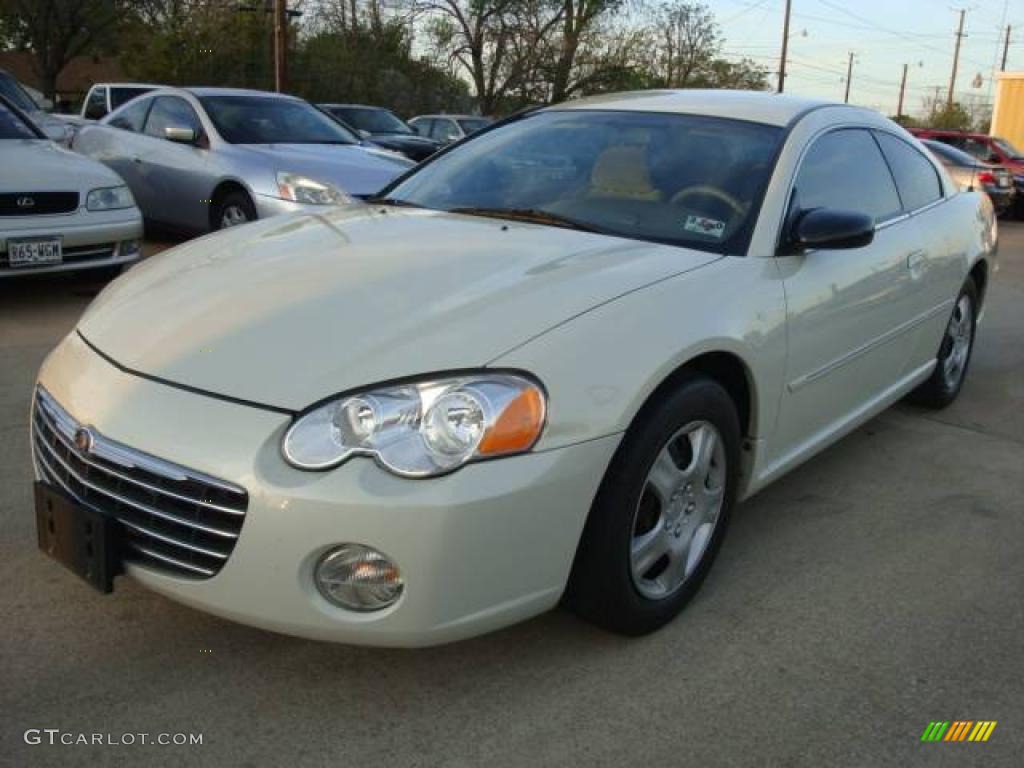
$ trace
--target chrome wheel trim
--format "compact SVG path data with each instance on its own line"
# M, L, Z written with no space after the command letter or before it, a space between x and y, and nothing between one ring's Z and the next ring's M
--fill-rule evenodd
M222 211L221 216L221 228L226 228L243 224L248 222L248 218L244 209L239 205L227 205Z
M965 294L960 297L955 306L947 328L943 343L944 356L941 360L943 380L947 388L952 391L959 385L964 373L973 340L973 307L969 296Z
M648 471L633 517L630 546L630 571L634 586L641 595L652 600L664 599L677 592L702 560L720 517L725 494L726 464L725 446L719 431L708 421L695 421L678 430L661 448Z

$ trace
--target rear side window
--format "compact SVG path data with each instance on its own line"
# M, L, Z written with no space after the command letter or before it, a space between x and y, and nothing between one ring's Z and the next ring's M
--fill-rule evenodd
M141 132L146 116L152 101L151 99L143 99L132 103L111 116L107 124L120 129L135 132Z
M905 141L886 133L876 132L875 136L892 171L905 211L912 212L942 198L942 189L939 177L933 165L917 150Z
M801 210L823 208L859 212L873 217L876 223L898 216L902 210L900 200L892 176L877 144L868 131L863 129L839 129L817 139L805 156L795 184L797 204Z
M106 102L106 87L96 87L89 93L84 115L85 119L98 120L104 117L108 112Z

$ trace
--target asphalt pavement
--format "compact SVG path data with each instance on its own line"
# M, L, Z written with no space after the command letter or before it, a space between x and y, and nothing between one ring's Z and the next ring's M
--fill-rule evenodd
M36 551L27 420L33 376L47 351L68 332L99 286L80 276L0 280L0 765L397 766L1024 766L1024 224L1002 225L1000 271L994 278L968 381L957 404L938 414L899 404L740 507L718 561L699 596L679 619L651 637L629 640L604 633L559 610L507 630L454 645L413 651L354 648L289 638L230 623L165 600L122 578L112 596L102 597ZM921 743L921 734L934 720L997 721L987 743ZM201 734L202 745L140 744L140 734ZM97 734L120 744L60 744L61 733L75 741Z

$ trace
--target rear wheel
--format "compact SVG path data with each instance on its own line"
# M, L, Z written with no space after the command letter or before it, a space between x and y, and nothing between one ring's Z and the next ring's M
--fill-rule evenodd
M567 605L587 620L622 634L639 635L654 631L678 614L699 589L721 545L735 498L740 452L740 430L736 409L728 393L715 381L694 375L640 415L626 435L603 480L582 537L566 597Z
M935 368L930 377L911 394L910 399L918 404L933 408L944 408L956 399L962 387L970 361L975 336L978 301L977 289L972 278L968 278L957 298L937 355Z
M216 205L212 219L214 227L219 230L247 223L257 219L257 214L253 203L248 194L240 190L234 190L220 197Z

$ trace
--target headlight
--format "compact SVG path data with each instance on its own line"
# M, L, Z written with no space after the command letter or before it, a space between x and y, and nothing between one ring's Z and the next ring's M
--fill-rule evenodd
M97 211L129 208L134 206L134 200L128 186L119 186L93 189L87 194L86 208L91 211Z
M336 205L352 202L352 198L344 192L327 183L317 181L301 175L285 172L277 172L278 191L282 199L300 203L319 205Z
M286 432L282 444L283 455L292 466L308 470L328 470L355 455L370 456L392 473L408 477L429 477L449 472L472 460L522 453L531 449L541 433L546 417L546 398L539 385L522 376L502 373L483 373L379 388L337 399L303 413Z

